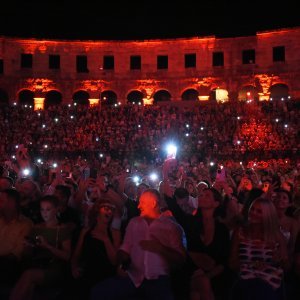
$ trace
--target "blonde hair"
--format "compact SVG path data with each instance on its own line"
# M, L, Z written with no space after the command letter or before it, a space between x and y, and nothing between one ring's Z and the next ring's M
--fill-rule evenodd
M249 213L254 203L259 203L261 207L262 211L263 219L263 236L265 241L270 242L277 242L280 230L280 229L278 217L274 204L269 200L261 197L257 197L252 203L249 208L248 213Z

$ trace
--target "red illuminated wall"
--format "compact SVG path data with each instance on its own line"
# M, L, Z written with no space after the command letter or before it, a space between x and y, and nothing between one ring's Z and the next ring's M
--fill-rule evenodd
M127 41L75 41L20 39L4 37L0 38L0 57L3 61L3 74L0 74L0 89L6 91L11 102L17 99L20 91L24 89L28 89L34 92L35 97L44 97L47 92L54 90L59 91L62 95L63 102L68 103L72 101L73 94L80 89L89 92L90 98L99 98L104 91L113 91L121 103L125 103L129 92L136 90L142 92L144 99L152 100L157 91L164 90L170 92L172 101L180 101L185 90L192 89L198 92L200 96L207 97L215 87L227 90L229 94L229 99L236 99L240 90L247 86L253 86L262 99L268 99L270 92L270 87L279 83L287 86L292 97L300 99L300 28L278 30L271 32L260 32L253 36L232 38L200 37L165 40ZM88 73L78 73L76 69L76 55L86 56L88 63ZM22 53L32 54L33 59L32 68L20 68L20 57ZM48 64L49 54L60 55L60 70L50 70ZM273 62L273 47L285 47L285 61ZM255 63L243 64L242 59L242 51L255 49ZM168 55L168 70L157 70L157 55ZM185 68L185 54L196 54L196 68ZM114 56L114 70L103 70L103 56ZM130 70L130 56L141 56L141 70ZM224 60L224 66L212 66L214 52L223 52Z

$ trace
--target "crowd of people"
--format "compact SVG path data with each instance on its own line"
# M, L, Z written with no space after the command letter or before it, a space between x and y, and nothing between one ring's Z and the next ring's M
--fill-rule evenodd
M37 299L61 300L66 299L170 299L183 300L284 299L293 300L299 298L300 264L300 173L299 146L299 102L290 99L286 101L210 103L191 107L167 105L144 106L131 104L114 107L53 106L45 110L32 111L29 107L15 105L0 108L1 156L0 187L0 297L8 300ZM168 153L166 146L173 142L172 151Z
M87 109L79 106L56 106L43 111L34 111L26 106L11 106L2 111L0 118L0 130L2 138L0 152L3 157L14 154L17 144L24 144L37 154L43 153L49 157L63 157L67 153L103 152L120 159L125 157L144 158L148 161L157 157L165 140L174 139L179 145L185 155L190 156L196 153L205 157L217 155L222 158L231 157L261 157L266 152L271 153L271 158L279 152L281 156L295 154L298 150L298 142L297 138L299 124L298 111L299 101L287 100L286 101L261 103L231 102L222 104L208 103L189 108L172 106L150 106L126 105L102 109L96 107Z

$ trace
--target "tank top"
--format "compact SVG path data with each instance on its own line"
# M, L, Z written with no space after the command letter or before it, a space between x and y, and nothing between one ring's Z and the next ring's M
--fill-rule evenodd
M258 278L264 281L270 285L275 289L279 288L281 285L283 273L283 269L273 260L274 250L278 249L278 244L274 246L262 240L254 239L250 239L244 236L240 230L239 256L240 262L240 277L243 279L253 279Z

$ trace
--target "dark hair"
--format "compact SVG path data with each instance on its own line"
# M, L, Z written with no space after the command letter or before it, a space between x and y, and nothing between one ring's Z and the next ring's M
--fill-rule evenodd
M189 197L189 193L187 189L186 188L178 187L180 188L176 188L174 192L174 196L177 198L181 199Z
M215 201L219 203L219 204L218 208L217 206L214 212L214 217L224 217L225 215L224 209L225 209L223 205L224 203L222 194L216 189L214 188L205 188L204 191L207 190L211 191L213 196L214 200Z
M19 212L20 210L20 201L21 199L20 194L17 190L13 188L8 188L10 189L6 189L2 191L1 192L1 193L5 193L9 199L14 201L16 206L17 211Z
M263 194L264 194L264 191L262 189L258 188L254 188L249 192L247 202L251 202L252 203L255 199L259 197Z
M203 183L207 185L207 188L210 188L210 184L207 180L203 179L204 180L199 181L196 186L197 188L200 184L204 184Z
M150 187L147 183L143 182L141 182L138 186L138 188L142 186L143 186L147 189L151 188Z
M78 191L78 184L77 183L72 181L73 180L67 179L66 178L65 183L67 186L73 186L71 187L75 190L73 191Z
M4 172L4 168L1 164L0 166L0 176L2 176Z
M90 228L94 228L97 224L97 220L99 213L100 208L104 205L107 204L111 206L114 206L109 199L101 198L96 201L90 210L88 214L88 224ZM113 216L108 224L110 225L113 219Z
M43 202L47 202L51 203L54 207L58 207L59 205L59 200L56 196L52 195L47 195L43 197L40 200L40 205Z
M281 180L280 176L276 173L277 174L273 174L272 179L272 184L275 184L279 186L281 185Z
M265 179L261 181L263 182L261 183L265 183L266 182L272 184L272 179L268 178Z
M221 194L217 189L213 188L208 188L203 190L208 190L212 191L213 196L215 201L219 202L220 205L223 201L223 198Z
M71 195L71 191L70 187L69 187L65 185L57 185L55 188L55 190L61 192L65 198L69 199Z
M211 191L214 201L218 202L219 204L219 206L215 208L214 215L213 213L213 218L216 219L223 216L222 209L223 198L221 194L217 189L213 188L206 188L202 191ZM203 232L204 228L204 226L202 214L202 210L198 208L197 213L197 218L199 218L199 223L201 232Z

